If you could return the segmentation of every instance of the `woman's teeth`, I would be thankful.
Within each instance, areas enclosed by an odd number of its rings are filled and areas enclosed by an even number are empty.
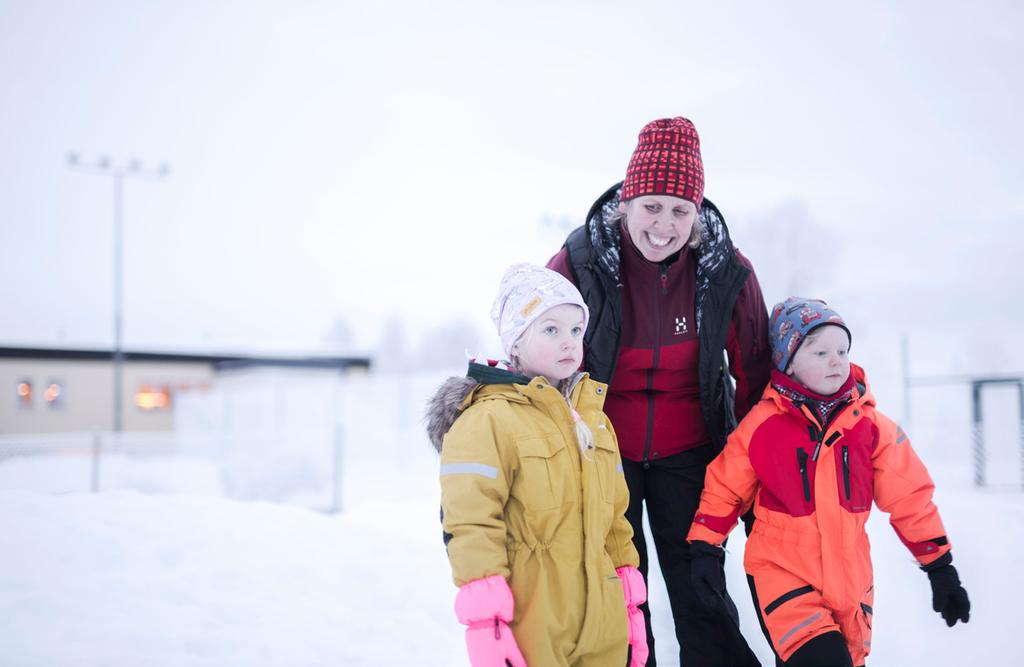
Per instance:
[[[658,236],[647,233],[647,237],[652,246],[659,247],[663,247],[667,245],[672,241],[672,237],[666,237]]]

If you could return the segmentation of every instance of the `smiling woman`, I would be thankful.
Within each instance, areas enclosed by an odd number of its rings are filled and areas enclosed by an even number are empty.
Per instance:
[[[647,261],[656,262],[663,261],[682,249],[685,244],[694,249],[699,245],[702,227],[699,223],[696,205],[692,202],[676,197],[661,195],[650,195],[619,203],[618,216],[612,216],[615,221],[621,220],[633,243]]]
[[[768,379],[767,314],[760,288],[750,264],[733,246],[719,210],[704,197],[704,173],[697,130],[687,118],[658,119],[643,127],[622,182],[611,187],[592,206],[584,225],[571,233],[562,249],[547,265],[573,281],[584,295],[592,317],[584,338],[585,368],[594,379],[610,384],[605,409],[617,433],[631,500],[625,515],[632,526],[643,574],[647,575],[647,547],[642,519],[645,505],[670,599],[683,665],[753,665],[758,663],[736,625],[736,610],[723,585],[721,611],[700,608],[690,582],[691,553],[685,540],[662,539],[661,535],[681,535],[688,529],[702,492],[706,465],[718,453],[736,422],[757,401]],[[649,608],[641,605],[647,625],[650,665],[655,665]],[[727,351],[729,372],[722,358]]]

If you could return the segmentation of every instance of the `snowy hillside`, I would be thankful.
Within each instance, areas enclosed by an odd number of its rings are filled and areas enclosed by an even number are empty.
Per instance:
[[[14,482],[1,474],[0,501],[0,643],[5,667],[91,666],[246,667],[343,665],[372,667],[411,664],[442,667],[465,664],[461,630],[452,613],[453,592],[439,529],[436,460],[414,415],[439,376],[423,376],[404,388],[387,378],[367,378],[348,395],[343,513],[330,516],[294,506],[235,502],[211,494],[206,483],[196,485],[203,493],[147,494],[131,491],[49,494],[13,489]],[[1015,637],[1024,585],[1019,569],[1024,546],[1024,495],[1017,491],[974,491],[968,483],[969,460],[931,460],[923,431],[915,436],[922,454],[939,477],[938,503],[954,545],[955,560],[973,604],[970,624],[948,629],[931,609],[928,583],[877,511],[870,525],[877,574],[873,667],[924,665],[1020,665],[1024,652]],[[730,542],[729,583],[741,612],[744,631],[766,665],[773,664],[752,612],[741,569],[742,536]],[[658,582],[652,585],[661,665],[676,664],[666,595]]]

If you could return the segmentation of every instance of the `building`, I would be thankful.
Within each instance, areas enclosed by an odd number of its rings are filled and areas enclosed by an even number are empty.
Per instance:
[[[0,402],[0,433],[42,433],[111,431],[114,424],[114,374],[113,353],[108,350],[0,347],[0,388],[7,388],[9,398]],[[340,373],[365,372],[371,364],[368,357],[292,357],[126,351],[124,355],[122,409],[123,431],[171,431],[175,425],[175,405],[182,397],[210,392],[220,374],[230,371],[267,368],[335,370]]]

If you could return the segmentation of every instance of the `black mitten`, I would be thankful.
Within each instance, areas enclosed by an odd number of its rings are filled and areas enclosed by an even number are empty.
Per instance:
[[[724,596],[726,588],[723,568],[724,558],[724,549],[702,541],[695,541],[690,544],[691,562],[691,583],[698,597],[705,606],[716,611],[725,611],[725,605]]]
[[[967,593],[961,584],[956,569],[951,565],[951,557],[945,564],[932,568],[928,566],[924,568],[929,578],[933,594],[933,609],[941,615],[949,627],[954,626],[958,620],[964,623],[969,621],[970,604]]]

